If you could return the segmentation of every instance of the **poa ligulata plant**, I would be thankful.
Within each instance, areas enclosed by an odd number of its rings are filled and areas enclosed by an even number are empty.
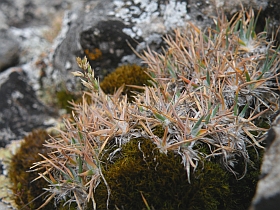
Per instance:
[[[150,139],[159,149],[163,153],[174,152],[180,155],[187,174],[188,180],[191,184],[191,175],[202,159],[210,159],[218,156],[222,161],[224,167],[235,174],[237,178],[242,178],[246,173],[246,164],[251,162],[246,147],[262,147],[261,140],[267,129],[260,125],[261,120],[269,124],[268,114],[278,110],[279,97],[272,88],[278,89],[277,70],[279,66],[279,52],[267,38],[265,31],[259,34],[255,33],[256,20],[252,11],[248,13],[241,12],[228,22],[224,16],[216,21],[216,29],[209,29],[205,34],[192,24],[186,29],[176,29],[173,36],[167,36],[165,40],[168,46],[164,53],[160,54],[148,50],[141,57],[148,67],[147,73],[151,76],[152,86],[136,87],[144,91],[136,94],[134,102],[129,103],[126,96],[121,95],[123,86],[113,95],[107,95],[102,91],[86,58],[76,60],[83,72],[74,72],[75,76],[81,77],[83,85],[90,89],[85,94],[83,100],[80,104],[72,104],[74,108],[73,119],[65,119],[66,130],[61,132],[60,138],[52,138],[45,144],[54,150],[47,157],[41,156],[46,160],[35,164],[34,168],[43,168],[47,170],[39,176],[49,182],[48,191],[52,194],[46,203],[53,197],[57,200],[64,199],[69,203],[76,202],[79,209],[85,208],[87,204],[92,204],[96,210],[96,202],[94,198],[95,190],[100,182],[106,183],[108,194],[107,207],[110,199],[110,187],[102,173],[103,169],[101,159],[109,142],[114,144],[115,150],[109,155],[108,162],[121,149],[122,145],[133,139],[141,138]],[[242,174],[236,172],[234,167],[238,160],[244,161],[245,168]],[[162,136],[155,132],[159,127],[163,130]],[[205,145],[209,150],[200,150]]]

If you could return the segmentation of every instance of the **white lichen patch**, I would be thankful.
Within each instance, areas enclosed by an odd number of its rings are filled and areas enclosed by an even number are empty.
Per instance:
[[[14,100],[20,99],[24,98],[24,95],[18,91],[14,91],[11,95]]]
[[[0,204],[0,208],[1,210],[16,209],[16,205],[13,200],[12,197],[13,196],[11,190],[10,191],[11,184],[9,183],[9,179],[5,176],[4,175],[0,175],[0,197],[1,201]]]
[[[160,3],[155,0],[141,0],[125,1],[115,0],[114,3],[115,8],[114,12],[111,12],[110,15],[114,15],[118,18],[122,19],[126,25],[130,26],[133,25],[133,27],[128,27],[123,29],[123,32],[133,38],[147,37],[155,33],[166,33],[171,30],[175,28],[185,26],[190,17],[187,13],[187,3],[175,0],[171,0],[167,3]]]

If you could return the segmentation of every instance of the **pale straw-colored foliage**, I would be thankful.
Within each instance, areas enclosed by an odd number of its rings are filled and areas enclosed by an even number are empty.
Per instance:
[[[54,151],[41,162],[36,164],[35,168],[42,167],[46,168],[46,172],[39,175],[50,183],[51,198],[64,199],[78,204],[79,209],[83,209],[85,205],[84,200],[92,202],[95,210],[96,206],[94,198],[95,189],[100,182],[105,182],[108,192],[108,203],[110,199],[110,187],[103,176],[101,158],[105,151],[106,145],[110,142],[115,145],[115,151],[108,157],[112,158],[117,151],[121,150],[122,145],[134,138],[143,137],[154,142],[162,153],[174,152],[180,155],[190,183],[192,173],[200,162],[200,158],[220,157],[224,166],[240,178],[247,172],[244,167],[244,174],[237,174],[234,168],[238,157],[244,161],[245,165],[251,161],[246,150],[247,146],[262,147],[261,140],[267,129],[260,126],[260,120],[269,123],[268,115],[278,110],[279,96],[274,92],[273,88],[278,90],[277,69],[279,65],[279,51],[273,47],[273,42],[267,42],[265,32],[255,35],[255,18],[252,11],[248,13],[242,12],[238,14],[229,22],[223,16],[216,21],[217,29],[209,29],[206,33],[202,33],[198,28],[190,23],[188,29],[177,29],[173,34],[165,38],[168,48],[161,54],[149,51],[145,52],[141,57],[148,67],[148,73],[151,77],[152,86],[137,87],[144,91],[136,94],[134,102],[129,103],[126,96],[121,96],[121,88],[112,96],[103,93],[86,58],[82,59],[78,58],[77,61],[83,72],[75,72],[74,74],[81,77],[83,83],[89,90],[84,96],[82,103],[74,105],[73,120],[65,119],[66,130],[61,132],[60,138],[52,138],[45,144]],[[155,135],[155,130],[160,127],[164,131],[161,136]],[[209,153],[202,152],[201,146],[209,148]]]

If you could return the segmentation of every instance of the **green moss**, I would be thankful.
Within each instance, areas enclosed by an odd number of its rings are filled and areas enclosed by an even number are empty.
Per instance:
[[[111,189],[111,193],[109,209],[115,209],[116,206],[120,209],[145,209],[145,205],[141,195],[141,191],[150,206],[156,209],[219,209],[225,209],[225,207],[230,195],[228,183],[228,173],[217,164],[206,160],[199,166],[197,171],[193,173],[191,185],[187,180],[186,172],[181,162],[181,157],[171,152],[167,155],[161,153],[150,140],[140,139],[136,140],[132,140],[125,145],[122,150],[120,155],[113,164],[105,165],[103,173]],[[97,203],[99,209],[106,209],[107,188],[101,183],[96,190],[95,196]]]
[[[72,108],[69,102],[74,101],[75,101],[81,98],[81,95],[78,95],[67,90],[63,89],[56,92],[57,104],[60,109],[64,109],[68,112],[66,113],[70,113],[72,112]]]
[[[120,87],[124,84],[127,85],[136,85],[141,86],[149,84],[148,82],[149,78],[149,77],[145,72],[146,69],[137,65],[133,64],[134,65],[124,65],[119,67],[113,72],[106,76],[102,82],[101,81],[100,85],[103,91],[107,94],[112,94]],[[124,94],[128,94],[128,98],[132,100],[133,93],[132,95],[131,91],[140,91],[137,89],[129,87],[125,87],[124,91],[123,92]]]
[[[247,147],[248,154],[250,158],[250,163],[245,163],[243,157],[235,156],[236,163],[233,169],[237,174],[235,175],[227,170],[225,169],[228,175],[228,180],[227,180],[231,195],[229,200],[227,201],[225,209],[232,210],[238,209],[239,210],[246,210],[248,209],[255,194],[256,189],[260,174],[260,170],[264,153],[264,150],[259,148],[250,146],[251,147]],[[207,154],[211,154],[208,146],[201,144],[196,147],[201,153]],[[221,162],[220,158],[212,158],[210,162],[218,164]],[[246,168],[245,172],[247,172],[243,178],[245,168]]]
[[[19,209],[35,209],[44,203],[44,199],[47,195],[40,196],[41,194],[45,192],[42,188],[47,187],[48,183],[44,179],[40,179],[32,183],[30,182],[38,176],[38,172],[27,172],[30,168],[34,162],[40,161],[43,159],[37,154],[40,153],[46,156],[48,149],[42,145],[49,136],[45,131],[40,130],[33,132],[25,138],[20,148],[16,154],[12,157],[9,172],[9,177],[12,184],[12,189],[14,196],[15,203],[18,205]],[[53,209],[53,202],[50,202],[44,209]],[[37,199],[35,198],[39,196],[39,198]]]
[[[13,198],[19,209],[24,210],[34,210],[41,206],[45,201],[49,195],[43,188],[48,188],[48,183],[43,179],[39,179],[33,182],[34,179],[38,177],[38,173],[43,173],[45,170],[34,172],[28,172],[33,163],[38,162],[44,159],[38,155],[38,153],[43,154],[45,157],[50,150],[43,146],[46,140],[50,138],[47,132],[43,130],[38,130],[31,133],[31,134],[24,138],[24,141],[21,146],[17,153],[12,157],[9,170],[9,178],[11,182],[12,186]],[[64,201],[54,204],[54,200],[51,200],[46,206],[41,209],[46,210],[52,209],[67,210],[77,209],[77,205],[75,203],[71,203],[71,205],[64,205]]]
[[[250,158],[254,161],[253,165],[249,164],[247,174],[243,179],[239,180],[226,170],[221,167],[218,159],[202,160],[196,171],[191,173],[191,184],[187,180],[186,172],[181,162],[181,157],[171,152],[167,155],[160,153],[156,147],[150,140],[142,139],[134,139],[124,145],[121,151],[115,157],[112,162],[108,162],[109,153],[113,151],[114,143],[108,144],[107,152],[103,157],[103,162],[108,164],[103,164],[103,172],[111,190],[109,209],[147,209],[140,193],[142,193],[150,207],[156,209],[188,209],[192,210],[209,209],[221,209],[232,210],[237,209],[244,210],[248,208],[254,195],[259,175],[263,151],[259,150],[257,154],[253,147],[248,148]],[[45,196],[34,199],[45,191],[41,188],[47,187],[47,183],[43,179],[30,183],[33,179],[37,177],[37,172],[26,172],[33,163],[42,160],[38,154],[39,153],[46,155],[48,150],[42,145],[49,135],[44,131],[34,131],[31,135],[27,136],[18,153],[12,158],[12,162],[10,167],[9,176],[13,185],[12,189],[14,194],[15,201],[19,208],[28,209],[36,209],[43,203]],[[106,209],[107,189],[103,182],[97,188],[95,194],[98,209]],[[76,209],[75,204],[63,206],[63,202],[54,207],[53,200],[43,209]],[[244,168],[244,163],[240,160],[235,169],[241,172]],[[201,145],[195,149],[198,149],[207,153],[209,148]],[[156,128],[159,135],[162,133],[160,129]],[[92,209],[90,204],[87,209]]]
[[[230,176],[229,183],[233,201],[230,209],[234,210],[236,209],[243,210],[247,210],[249,207],[256,190],[258,180],[259,180],[260,175],[260,171],[262,160],[264,154],[264,150],[257,148],[256,148],[251,147],[247,148],[250,159],[252,161],[251,163],[247,163],[247,171],[245,176],[241,179],[237,180],[235,176],[232,175],[234,174],[229,174]],[[239,161],[239,163],[236,167],[237,172],[238,171],[243,171],[245,166],[245,162]]]

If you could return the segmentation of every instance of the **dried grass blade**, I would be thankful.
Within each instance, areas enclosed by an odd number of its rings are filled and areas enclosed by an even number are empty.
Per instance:
[[[50,197],[38,208],[35,210],[39,210],[43,208],[54,198],[56,194],[54,193],[52,193]]]
[[[260,145],[251,133],[244,127],[243,126],[243,131],[252,139],[255,144],[256,145],[260,148],[264,149],[264,147]]]

